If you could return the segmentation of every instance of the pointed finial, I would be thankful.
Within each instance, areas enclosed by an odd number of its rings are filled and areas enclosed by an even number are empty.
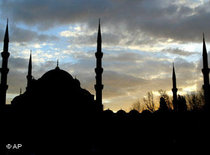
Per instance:
[[[97,42],[97,51],[100,52],[101,52],[102,40],[101,33],[100,22],[100,18],[99,20],[98,29]]]
[[[57,67],[59,67],[59,59],[57,59]]]
[[[176,86],[176,75],[175,71],[174,62],[173,63],[173,70],[172,74],[173,88],[177,87]]]
[[[207,55],[207,51],[206,48],[205,39],[204,32],[203,35],[203,56]]]
[[[175,73],[174,62],[173,63],[173,73]]]
[[[172,74],[172,78],[175,78],[176,74],[175,76],[175,72],[174,61],[173,64],[173,69]]]
[[[32,54],[32,50],[30,50],[30,56],[29,60],[31,63]]]
[[[32,57],[32,50],[30,50],[30,52],[29,63],[33,63],[31,62],[32,60],[31,61]]]
[[[98,31],[100,33],[101,33],[100,24],[101,26],[100,22],[100,18],[99,18]]]
[[[8,19],[7,17],[7,22],[5,34],[4,38],[4,42],[9,42],[9,38],[8,25]]]
[[[31,55],[32,51],[30,49],[30,53],[28,67],[28,73],[27,78],[30,78],[31,81],[32,78],[32,53]]]
[[[32,62],[31,63],[32,59],[32,50],[30,50],[30,55],[29,60],[30,66]]]
[[[60,69],[59,66],[59,59],[57,59],[57,65],[55,69]]]

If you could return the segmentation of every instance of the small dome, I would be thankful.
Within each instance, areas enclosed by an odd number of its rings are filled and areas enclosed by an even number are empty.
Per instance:
[[[114,114],[112,110],[108,109],[104,111],[104,114],[107,115],[113,115]]]
[[[134,109],[130,111],[129,114],[132,115],[139,115],[139,112],[136,110]]]
[[[120,115],[126,115],[126,112],[125,111],[121,109],[122,110],[117,111],[117,114]]]

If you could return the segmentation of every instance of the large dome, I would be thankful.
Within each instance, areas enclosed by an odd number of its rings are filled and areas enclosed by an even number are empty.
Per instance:
[[[69,80],[73,80],[73,77],[67,72],[63,70],[58,67],[56,67],[56,68],[45,73],[41,78],[43,80],[51,80],[49,81],[54,80],[52,81],[57,80],[61,81],[65,80],[63,81]]]

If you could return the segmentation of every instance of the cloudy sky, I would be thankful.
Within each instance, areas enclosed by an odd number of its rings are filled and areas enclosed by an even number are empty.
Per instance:
[[[172,81],[171,83],[172,67],[172,63],[175,63],[177,78],[178,89],[180,94],[189,93],[201,89],[202,81],[201,67],[202,45],[202,34],[204,31],[208,50],[210,46],[210,1],[206,0],[87,0],[0,0],[0,43],[2,48],[2,44],[6,23],[6,19],[9,18],[10,50],[8,82],[9,86],[7,97],[7,102],[10,102],[14,96],[18,95],[20,88],[25,92],[28,60],[30,52],[32,49],[33,61],[33,76],[37,79],[41,77],[45,72],[56,67],[56,60],[59,59],[61,69],[68,71],[73,77],[75,76],[81,81],[82,87],[94,94],[95,75],[94,71],[95,65],[95,56],[98,19],[101,18],[102,37],[104,57],[103,58],[103,66],[104,70],[103,77],[104,88],[103,93],[103,102],[105,107],[115,111],[120,109],[129,110],[132,104],[137,100],[145,96],[148,91],[153,91],[155,95],[160,88],[171,93]]]

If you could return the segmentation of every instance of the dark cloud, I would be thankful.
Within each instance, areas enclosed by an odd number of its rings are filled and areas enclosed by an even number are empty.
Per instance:
[[[122,73],[111,71],[105,71],[103,77],[104,83],[106,87],[104,90],[105,90],[105,97],[122,96],[126,95],[126,94],[130,88],[136,87],[140,85],[144,85],[148,84],[148,81],[144,79],[132,76],[133,75],[128,75],[124,73]],[[114,94],[116,95],[113,95]]]
[[[172,54],[183,56],[189,56],[195,54],[200,54],[196,52],[187,51],[177,48],[166,48],[168,49],[163,49],[162,52]]]
[[[57,40],[59,39],[55,36],[54,35],[40,34],[38,32],[30,30],[17,27],[15,27],[15,26],[11,28],[11,32],[10,39],[11,37],[11,42],[36,42],[53,41]]]
[[[107,7],[111,5],[109,1],[97,0],[92,0],[87,2],[83,0],[76,0],[78,1],[70,0],[53,1],[51,0],[23,0],[15,2],[16,1],[10,0],[8,1],[3,1],[1,5],[2,11],[14,20],[14,21],[19,22],[25,23],[31,26],[37,26],[43,29],[56,25],[66,24],[70,22],[73,23],[79,21],[83,22],[82,21],[88,17],[91,17],[92,15],[100,17],[99,12],[103,12],[105,11]]]
[[[16,42],[20,43],[29,42],[41,42],[50,41],[54,41],[58,40],[58,37],[54,35],[51,35],[40,33],[36,31],[31,30],[24,28],[19,27],[13,24],[10,24],[9,29],[10,42]],[[4,37],[5,29],[0,29],[0,37],[3,39],[0,39],[0,42],[2,42]]]
[[[26,68],[28,64],[28,60],[21,58],[15,58],[12,56],[7,60],[9,60],[8,65],[8,67],[12,69],[13,70],[26,70]]]
[[[10,70],[9,69],[8,78],[8,83],[9,87],[8,89],[8,93],[14,94],[18,94],[20,90],[20,87],[24,92],[26,85],[26,78],[27,72],[28,60],[21,58],[15,58],[12,56],[10,56],[8,66]]]
[[[107,32],[107,30],[106,29],[104,33],[102,27],[102,39],[103,45],[108,46],[123,46],[125,47],[133,45],[136,46],[147,45],[154,46],[154,44],[166,40],[160,39],[162,38],[156,39],[155,39],[146,35],[145,33],[139,32],[138,33],[138,29],[135,33],[131,32],[126,32],[128,33],[123,32],[123,30],[118,30],[111,32]],[[97,28],[95,27],[96,28],[92,31],[95,31],[95,33],[89,34],[85,34],[83,33],[79,35],[75,36],[69,36],[69,42],[74,45],[84,45],[88,46],[89,45],[95,45],[96,43],[97,32]],[[87,27],[87,28],[82,31],[84,32],[89,30],[86,30],[90,27]]]
[[[75,37],[70,37],[69,42],[73,44],[74,45],[92,45],[96,44],[97,33],[96,33],[89,35],[85,34],[79,35]],[[120,41],[122,41],[122,38],[126,38],[126,36],[122,34],[113,34],[105,32],[102,37],[103,37],[103,45],[107,45],[112,46],[121,44]],[[95,31],[97,31],[96,29]]]
[[[201,53],[200,58],[197,63],[196,67],[196,71],[201,73],[201,69],[203,68],[203,58]],[[208,62],[210,62],[210,52],[208,52]]]
[[[102,25],[112,32],[121,33],[129,33],[133,38],[141,36],[136,32],[141,32],[145,36],[149,36],[154,39],[152,40],[173,38],[176,41],[186,42],[187,41],[200,42],[202,32],[205,32],[209,39],[210,37],[210,29],[209,31],[210,24],[209,19],[210,13],[208,9],[209,2],[204,3],[192,8],[190,3],[182,5],[176,1],[167,1],[159,0],[155,1],[151,0],[131,1],[125,0],[121,1],[115,0],[109,0],[105,1],[101,0],[91,0],[87,2],[83,0],[76,0],[78,1],[68,0],[55,1],[49,0],[24,0],[18,1],[9,0],[1,2],[1,9],[4,14],[13,19],[10,19],[18,23],[23,23],[34,27],[38,27],[42,29],[46,29],[65,24],[80,23],[88,23],[89,28],[96,28],[98,18],[102,17]]]

